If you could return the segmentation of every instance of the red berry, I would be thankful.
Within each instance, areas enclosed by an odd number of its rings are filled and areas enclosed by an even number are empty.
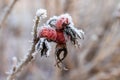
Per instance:
[[[58,29],[62,29],[66,26],[62,26],[65,25],[69,24],[68,19],[68,18],[61,17],[61,18],[57,20],[56,24],[56,28]]]
[[[49,40],[55,41],[57,36],[55,29],[49,27],[45,27],[41,29],[40,29],[38,33],[38,37],[40,38],[44,37],[42,38],[47,38]]]
[[[49,40],[53,41],[57,43],[63,44],[66,43],[65,36],[64,37],[64,32],[61,30],[55,30],[54,28],[48,27],[45,27],[41,28],[38,32],[38,37],[41,38],[45,38]]]
[[[65,36],[64,37],[64,32],[62,31],[57,31],[57,35],[56,42],[61,44],[66,43]]]

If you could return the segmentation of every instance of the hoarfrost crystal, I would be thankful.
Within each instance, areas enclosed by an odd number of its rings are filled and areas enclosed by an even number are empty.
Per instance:
[[[44,9],[38,9],[36,13],[36,17],[37,16],[41,18],[46,18],[47,16],[47,11]]]

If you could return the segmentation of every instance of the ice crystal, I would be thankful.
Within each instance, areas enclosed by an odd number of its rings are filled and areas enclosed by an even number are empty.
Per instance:
[[[36,13],[36,17],[37,16],[41,18],[46,18],[47,16],[47,11],[44,9],[38,9]]]

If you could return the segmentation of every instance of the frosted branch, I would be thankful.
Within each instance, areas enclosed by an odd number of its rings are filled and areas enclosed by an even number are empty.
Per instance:
[[[45,13],[44,15],[44,12],[40,12],[39,9],[36,13],[36,16],[34,21],[33,32],[33,36],[32,45],[30,50],[27,56],[22,60],[20,60],[22,61],[15,66],[15,64],[10,72],[9,76],[8,76],[7,80],[14,80],[14,79],[17,75],[23,68],[24,67],[34,59],[36,53],[35,52],[35,47],[38,41],[37,34],[37,28],[40,21],[40,18],[45,18],[43,17],[47,14]],[[37,15],[38,13],[41,14],[43,15]]]

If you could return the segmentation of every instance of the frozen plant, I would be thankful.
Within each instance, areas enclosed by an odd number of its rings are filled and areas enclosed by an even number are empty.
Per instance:
[[[15,58],[13,58],[14,63],[13,67],[9,73],[8,71],[9,75],[7,79],[8,80],[12,80],[16,77],[17,73],[21,71],[25,65],[26,66],[29,63],[34,59],[35,59],[35,57],[36,53],[40,53],[42,57],[43,56],[44,56],[48,57],[51,49],[50,46],[50,42],[55,42],[57,44],[56,47],[55,51],[56,61],[56,66],[58,66],[58,67],[63,69],[60,64],[66,57],[68,53],[67,49],[67,45],[66,44],[69,39],[73,44],[73,45],[77,46],[75,45],[79,46],[78,40],[83,38],[84,32],[81,30],[79,30],[75,28],[73,23],[72,20],[71,16],[69,14],[65,14],[51,18],[47,21],[46,25],[42,26],[38,28],[38,23],[39,25],[40,20],[46,17],[47,17],[47,15],[46,10],[42,9],[38,9],[40,10],[37,10],[36,15],[34,22],[33,30],[32,34],[33,32],[33,37],[32,44],[31,48],[27,56],[23,59],[22,59],[20,63],[17,63],[17,59]],[[60,56],[63,51],[63,57],[60,57]]]
[[[57,44],[56,47],[55,51],[56,61],[56,65],[60,68],[61,68],[60,63],[62,63],[63,59],[64,60],[68,53],[67,49],[67,45],[66,44],[69,39],[73,44],[74,45],[79,47],[80,46],[79,43],[79,39],[83,39],[84,37],[84,33],[83,31],[76,28],[74,26],[71,16],[68,14],[63,14],[59,16],[55,16],[51,18],[47,21],[47,24],[43,26],[38,29],[38,35],[37,35],[39,39],[37,47],[37,52],[38,50],[40,54],[41,52],[41,56],[45,55],[48,56],[48,53],[50,48],[48,48],[48,43],[53,42],[55,42]],[[60,57],[60,56],[63,51],[63,57]],[[41,39],[45,38],[44,39],[44,40]]]

